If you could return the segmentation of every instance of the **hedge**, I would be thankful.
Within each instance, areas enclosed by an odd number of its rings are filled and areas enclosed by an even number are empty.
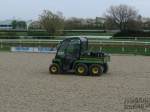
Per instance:
[[[150,37],[150,32],[147,32],[135,30],[125,30],[127,31],[119,32],[113,35],[113,37]]]

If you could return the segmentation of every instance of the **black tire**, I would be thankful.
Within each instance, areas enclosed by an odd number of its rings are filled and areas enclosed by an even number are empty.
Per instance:
[[[99,76],[103,73],[103,69],[101,65],[97,64],[92,64],[89,69],[89,71],[90,75],[95,76]]]
[[[103,67],[104,69],[103,68],[103,73],[107,73],[109,68],[108,64],[106,62]]]
[[[60,74],[62,70],[61,69],[59,65],[55,63],[54,63],[50,65],[49,70],[50,74]]]
[[[87,75],[88,73],[88,66],[86,64],[80,63],[76,65],[75,69],[75,73],[79,75]]]

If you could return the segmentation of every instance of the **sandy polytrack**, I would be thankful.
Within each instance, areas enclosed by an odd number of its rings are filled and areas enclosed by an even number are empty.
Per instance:
[[[55,54],[39,53],[16,53],[0,52],[0,112],[130,112],[128,111],[137,112],[149,112],[150,106],[144,107],[144,109],[136,109],[138,108],[130,109],[125,109],[125,100],[131,98],[150,98],[150,57],[144,56],[111,56],[111,62],[109,62],[110,69],[108,73],[103,75],[99,77],[85,76],[79,76],[74,74],[70,74],[56,75],[49,74],[48,68],[54,55]],[[127,103],[132,103],[131,101]]]

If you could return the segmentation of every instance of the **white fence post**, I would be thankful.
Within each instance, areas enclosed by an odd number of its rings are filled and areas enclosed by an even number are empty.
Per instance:
[[[124,52],[124,47],[122,47],[122,52]],[[121,43],[124,45],[124,42]]]
[[[145,53],[147,53],[147,48],[145,48]],[[147,42],[146,40],[146,44],[147,46]]]
[[[21,40],[19,40],[20,44],[19,47],[21,47]]]
[[[147,53],[147,48],[145,48],[145,53]]]
[[[100,51],[102,51],[102,47],[100,45]],[[101,42],[100,43],[101,45]]]
[[[135,55],[137,55],[137,47],[136,49],[137,38],[135,36]]]
[[[2,41],[1,39],[1,48],[3,48]]]
[[[41,41],[39,39],[39,49],[41,46],[40,45]]]

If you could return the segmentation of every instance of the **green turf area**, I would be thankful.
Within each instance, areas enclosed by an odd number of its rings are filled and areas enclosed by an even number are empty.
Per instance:
[[[0,48],[0,51],[10,51],[10,47],[2,47],[4,48]]]
[[[66,31],[68,32],[64,32],[66,33],[62,35],[69,36],[78,36],[76,35],[80,36],[84,36],[82,35],[86,36],[84,35],[91,36],[112,36],[117,32],[111,32],[107,31],[109,32],[101,31]],[[7,30],[9,31],[5,30],[7,31],[0,30],[0,35],[11,34],[12,33],[17,35],[15,36],[27,36],[29,32],[29,35],[30,35],[30,31],[28,32],[29,31],[17,31],[9,30],[11,31]],[[38,32],[40,31],[31,31],[34,33],[32,34],[31,35],[35,36],[33,35],[39,36],[43,36],[41,35],[46,33],[47,32],[43,31]],[[47,35],[42,35],[45,36]]]
[[[28,33],[26,32],[16,32],[16,35],[19,36],[28,36]]]
[[[113,54],[126,54],[141,55],[149,55],[150,57],[150,48],[147,49],[147,52],[145,52],[145,48],[136,48],[138,49],[132,48],[124,48],[124,49],[120,47],[121,48],[115,47],[95,47],[89,46],[89,49],[88,50],[92,52],[101,52],[99,51],[108,53]]]
[[[2,31],[4,30],[0,30],[0,34],[1,36],[6,35],[10,35],[10,37],[13,33],[13,36],[27,36],[28,35],[28,31],[18,31],[8,30]]]
[[[84,35],[89,36],[112,36],[116,33],[114,32],[108,32],[104,33],[98,32],[68,32],[67,31],[66,36],[76,36],[74,35],[82,36],[86,36]]]

